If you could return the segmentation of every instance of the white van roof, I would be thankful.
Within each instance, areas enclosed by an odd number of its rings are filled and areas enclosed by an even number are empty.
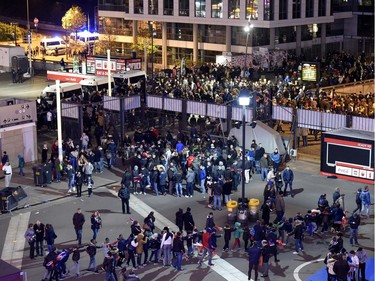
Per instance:
[[[145,71],[135,70],[128,70],[130,71],[118,72],[113,74],[112,77],[115,78],[128,79],[133,77],[142,76],[146,76],[146,75]]]
[[[64,44],[65,44],[65,42],[62,38],[58,37],[55,37],[51,38],[42,38],[41,42],[52,42],[59,41]]]
[[[85,79],[84,79],[79,82],[81,86],[91,86],[100,85],[108,83],[108,78],[104,76],[96,76],[96,77]],[[113,82],[113,78],[112,77],[111,82]]]
[[[68,83],[61,83],[60,86],[61,92],[69,92],[67,91],[77,90],[81,88],[81,85],[78,83],[72,83],[66,82]],[[56,93],[56,84],[53,84],[55,85],[46,86],[42,92],[42,96],[44,96],[48,93]]]

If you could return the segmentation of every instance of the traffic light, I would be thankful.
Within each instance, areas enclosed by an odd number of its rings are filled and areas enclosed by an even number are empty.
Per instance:
[[[27,37],[30,37],[30,43],[32,43],[32,36],[31,32],[28,33],[23,35],[22,38],[23,39],[23,43],[27,43],[25,44],[29,43],[29,38]]]

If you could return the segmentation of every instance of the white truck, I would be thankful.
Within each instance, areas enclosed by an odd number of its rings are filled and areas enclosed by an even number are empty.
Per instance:
[[[12,58],[15,56],[25,56],[25,51],[23,47],[15,46],[4,45],[0,45],[0,72],[11,72],[12,66]]]

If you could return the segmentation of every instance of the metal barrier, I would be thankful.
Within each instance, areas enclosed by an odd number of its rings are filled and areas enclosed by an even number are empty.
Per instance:
[[[293,118],[293,109],[288,107],[280,106],[272,106],[272,119],[284,121],[288,122],[292,122]]]
[[[358,130],[374,132],[375,130],[375,119],[366,118],[362,117],[354,116],[352,118],[352,124],[351,128]]]

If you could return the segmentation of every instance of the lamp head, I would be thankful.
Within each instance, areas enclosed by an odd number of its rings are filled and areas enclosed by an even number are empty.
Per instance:
[[[240,91],[238,101],[239,105],[244,106],[248,106],[250,103],[250,94],[248,90],[243,89],[241,90]]]

